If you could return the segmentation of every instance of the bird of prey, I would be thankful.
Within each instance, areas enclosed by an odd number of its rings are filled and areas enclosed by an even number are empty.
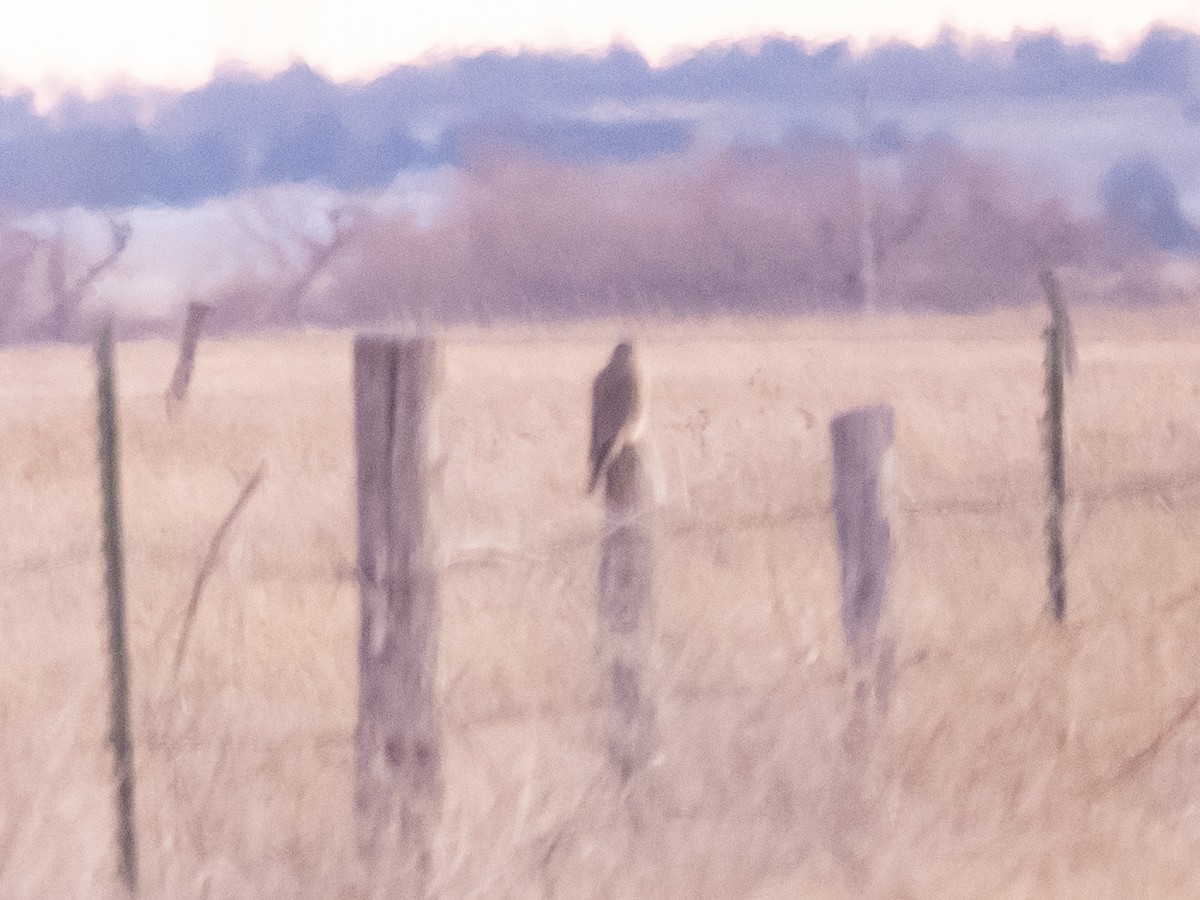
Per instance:
[[[611,460],[617,456],[626,444],[637,439],[644,425],[642,388],[633,345],[630,341],[622,341],[616,346],[608,363],[594,379],[592,398],[592,427],[589,457],[590,477],[587,493],[592,493]]]

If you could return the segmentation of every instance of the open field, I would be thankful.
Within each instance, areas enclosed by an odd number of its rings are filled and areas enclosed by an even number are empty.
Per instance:
[[[440,513],[444,557],[439,692],[446,742],[446,807],[435,845],[433,893],[439,897],[1200,897],[1200,413],[1200,326],[1185,315],[1081,318],[1080,369],[1068,386],[1068,614],[1061,629],[1045,614],[1040,317],[1032,313],[969,319],[894,319],[647,327],[644,354],[651,385],[649,437],[659,494],[653,687],[659,703],[659,755],[624,793],[605,768],[593,644],[599,502],[583,495],[588,386],[620,328],[601,326],[532,333],[457,331],[447,333],[441,431],[446,458]],[[191,404],[178,422],[167,421],[162,401],[175,349],[155,340],[118,348],[138,816],[145,897],[357,897],[350,793],[358,637],[349,334],[316,334],[202,344]],[[0,898],[116,896],[93,369],[84,347],[0,351]],[[892,610],[899,662],[891,712],[868,755],[851,755],[842,739],[848,717],[830,494],[829,417],[846,407],[882,399],[896,406],[899,488]],[[179,677],[170,667],[190,587],[214,529],[261,460],[269,467],[209,581]]]

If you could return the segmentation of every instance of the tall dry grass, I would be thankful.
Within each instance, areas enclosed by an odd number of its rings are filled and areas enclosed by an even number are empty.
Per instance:
[[[441,897],[1053,897],[1198,896],[1197,701],[1200,691],[1200,483],[1200,332],[1191,321],[1089,317],[1080,322],[1081,371],[1068,386],[1069,588],[1067,625],[1056,629],[1044,612],[1039,321],[1034,315],[738,324],[647,328],[652,450],[660,495],[652,684],[659,707],[658,752],[651,768],[623,790],[606,770],[592,642],[598,508],[583,495],[588,383],[618,329],[599,326],[530,334],[457,331],[446,334],[442,524],[444,552],[439,692],[446,740],[446,809],[436,837],[432,894]],[[350,791],[356,678],[356,613],[349,335],[319,334],[211,343],[201,349],[192,403],[180,421],[167,421],[162,400],[174,353],[166,342],[127,344],[119,352],[138,811],[144,895],[154,897],[356,897]],[[0,897],[116,896],[92,374],[86,350],[47,348],[0,353],[0,496]],[[892,710],[867,754],[848,749],[827,425],[836,410],[880,398],[896,406],[900,489],[892,609],[900,656]],[[269,474],[235,529],[206,591],[179,678],[169,668],[192,580],[212,534],[245,480],[265,459]]]

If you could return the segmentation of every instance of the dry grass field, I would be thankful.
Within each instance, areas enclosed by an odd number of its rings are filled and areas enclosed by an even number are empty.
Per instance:
[[[446,743],[444,814],[435,837],[432,894],[440,898],[741,897],[1200,897],[1200,326],[1184,317],[1085,316],[1079,323],[1081,368],[1068,386],[1068,620],[1060,629],[1045,614],[1040,317],[1033,313],[983,317],[648,326],[644,337],[658,501],[652,689],[658,704],[658,747],[651,767],[623,788],[606,768],[593,646],[599,502],[584,495],[588,386],[620,328],[599,326],[541,332],[447,332],[444,358],[440,705]],[[175,349],[161,340],[121,345],[118,356],[142,894],[162,898],[358,897],[350,794],[358,637],[349,334],[311,334],[204,344],[189,408],[169,422],[162,401]],[[0,351],[0,898],[116,897],[93,367],[86,347]],[[849,406],[882,399],[896,406],[899,483],[892,616],[899,654],[892,708],[868,752],[850,750],[830,487],[829,417]],[[213,533],[247,478],[265,461],[268,475],[231,534],[205,591],[181,670],[170,667],[191,585]]]

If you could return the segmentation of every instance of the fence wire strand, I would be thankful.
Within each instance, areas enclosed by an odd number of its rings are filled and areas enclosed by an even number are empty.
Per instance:
[[[807,501],[768,512],[753,512],[710,518],[695,515],[693,510],[661,505],[653,513],[661,519],[656,531],[662,537],[718,536],[776,529],[832,520],[832,503]],[[1111,484],[1085,487],[1068,492],[1068,504],[1074,505],[1086,520],[1114,502],[1152,501],[1171,511],[1200,510],[1200,469],[1173,473],[1158,473],[1126,479]],[[598,526],[574,528],[561,536],[534,549],[483,547],[443,559],[440,572],[461,573],[507,565],[548,566],[572,553],[591,550],[603,534]],[[1045,494],[1032,491],[1027,494],[998,497],[976,496],[905,498],[896,507],[906,519],[943,518],[1002,515],[1010,512],[1039,512],[1048,502]],[[94,541],[48,552],[0,568],[0,577],[17,578],[45,573],[61,567],[101,561],[98,535]],[[297,582],[354,582],[357,578],[355,565],[343,561],[328,569],[298,572],[294,566],[277,569],[251,564],[248,572],[253,578]],[[137,544],[136,539],[127,550],[132,559],[173,568],[179,565],[180,551]]]
[[[211,752],[268,753],[286,750],[326,753],[352,752],[354,735],[351,728],[241,730],[235,735],[173,736],[148,723],[137,736],[139,746],[152,755]],[[1150,474],[1081,488],[1068,493],[1068,503],[1076,508],[1074,547],[1082,541],[1088,522],[1111,505],[1150,501],[1170,513],[1200,510],[1200,470]],[[662,538],[717,537],[832,522],[832,503],[808,501],[769,511],[709,519],[697,514],[694,506],[659,505],[653,512],[660,519],[656,530]],[[440,570],[445,575],[460,575],[516,566],[525,572],[577,567],[579,553],[591,554],[602,536],[602,525],[577,527],[535,549],[481,548],[445,559]],[[472,731],[539,721],[549,722],[582,721],[604,714],[605,702],[597,695],[578,703],[526,704],[474,714],[456,713],[443,707],[443,724],[473,746]],[[896,506],[902,520],[1040,513],[1048,501],[1043,492],[1031,491],[1025,495],[905,498]],[[34,577],[66,566],[101,563],[99,539],[73,545],[0,568],[0,578],[15,579]],[[325,569],[307,572],[250,564],[242,570],[249,579],[352,585],[358,580],[355,565],[344,560]],[[709,703],[715,700],[761,697],[764,685],[703,686],[679,684],[659,684],[661,695],[674,703]],[[1194,714],[1198,706],[1193,696],[1170,721],[1164,731],[1130,756],[1111,776],[1111,784],[1116,785],[1144,766],[1157,749]],[[180,552],[133,543],[129,549],[132,563],[178,567]],[[947,650],[922,651],[899,663],[901,670],[941,659]],[[846,674],[837,668],[822,672],[807,672],[805,678],[836,683]],[[1172,597],[1161,609],[1168,612],[1200,591],[1199,581],[1191,589]],[[954,656],[969,652],[969,647],[996,639],[990,630],[957,647]],[[1098,627],[1096,622],[1073,622],[1073,628]],[[162,627],[171,627],[172,617],[168,615]]]

